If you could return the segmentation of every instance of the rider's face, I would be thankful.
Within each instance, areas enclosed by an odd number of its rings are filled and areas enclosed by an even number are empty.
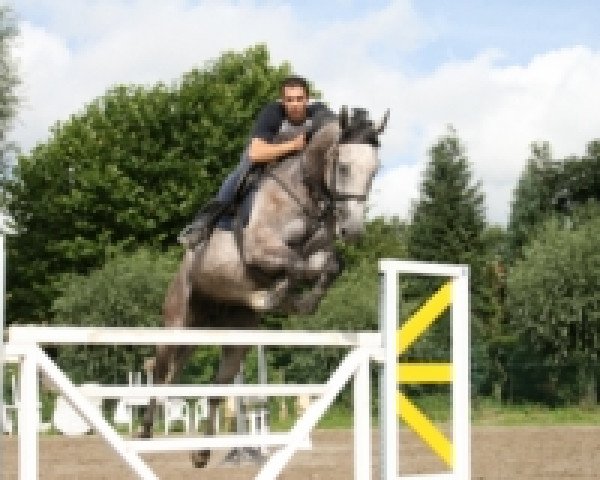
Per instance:
[[[293,122],[300,122],[304,121],[307,115],[308,97],[303,87],[299,86],[288,86],[283,89],[282,96],[282,100],[288,119]]]

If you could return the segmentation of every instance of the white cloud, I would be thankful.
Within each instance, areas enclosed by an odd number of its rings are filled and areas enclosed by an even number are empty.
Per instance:
[[[490,218],[495,221],[505,221],[510,193],[526,159],[531,140],[549,139],[557,156],[582,152],[586,142],[598,135],[600,96],[595,93],[600,79],[600,54],[582,46],[539,54],[524,66],[503,66],[500,52],[486,51],[469,60],[447,62],[425,76],[408,75],[397,66],[404,52],[417,50],[437,33],[417,16],[409,0],[394,1],[363,16],[343,21],[335,19],[315,25],[303,19],[288,4],[206,1],[193,5],[185,1],[22,0],[19,8],[45,12],[44,26],[26,18],[21,23],[21,36],[16,53],[21,58],[22,94],[26,100],[12,137],[26,149],[47,137],[47,129],[55,120],[64,119],[115,83],[153,83],[159,80],[168,82],[226,49],[241,49],[261,41],[268,44],[274,62],[289,60],[298,72],[312,78],[335,108],[344,103],[365,106],[380,116],[388,106],[393,110],[381,154],[385,167],[375,184],[373,213],[407,215],[411,197],[415,197],[428,146],[452,123],[464,141],[477,178],[482,179],[487,193]],[[397,165],[399,157],[408,165]]]
[[[426,78],[410,79],[404,85],[407,91],[402,107],[411,112],[406,124],[421,132],[412,149],[417,162],[424,157],[426,150],[444,130],[446,124],[452,123],[465,144],[476,178],[482,180],[487,199],[489,219],[500,223],[506,220],[511,193],[529,155],[529,145],[535,140],[549,140],[557,159],[572,154],[583,154],[587,142],[600,136],[600,97],[597,93],[597,86],[600,81],[600,54],[583,47],[573,47],[538,55],[525,66],[498,66],[497,62],[500,58],[496,52],[486,52],[470,61],[444,65]]]
[[[412,165],[400,165],[381,173],[375,180],[373,185],[372,192],[369,203],[369,215],[372,217],[384,216],[385,217],[397,216],[404,220],[408,220],[408,216],[411,206],[411,201],[418,196],[418,186],[420,182],[423,169],[422,163],[416,163]]]

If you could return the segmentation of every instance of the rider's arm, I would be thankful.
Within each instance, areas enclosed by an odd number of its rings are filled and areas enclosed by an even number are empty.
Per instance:
[[[278,159],[303,148],[305,143],[304,134],[286,142],[273,142],[280,128],[284,113],[282,105],[276,101],[266,105],[259,114],[253,126],[250,136],[251,139],[248,150],[248,157],[252,163],[267,163]]]
[[[285,156],[295,151],[303,149],[305,145],[305,135],[301,134],[289,141],[281,143],[270,143],[263,139],[256,137],[251,140],[248,152],[248,156],[252,163],[265,163],[270,162]]]

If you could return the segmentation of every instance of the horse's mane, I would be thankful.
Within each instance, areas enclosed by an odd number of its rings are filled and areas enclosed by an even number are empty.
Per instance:
[[[324,177],[324,171],[329,155],[335,154],[334,150],[338,143],[340,135],[340,127],[336,117],[330,117],[314,134],[304,151],[304,165],[305,175],[308,180],[315,182],[322,181]]]
[[[338,143],[340,135],[340,129],[337,116],[327,112],[326,114],[318,116],[314,121],[310,132],[306,132],[309,139],[304,150],[300,152],[293,153],[273,166],[274,170],[286,169],[291,164],[302,164],[304,179],[313,185],[323,181],[324,171],[325,165],[327,161],[327,157],[331,152],[332,148]],[[275,137],[274,142],[279,143],[291,140],[298,133],[284,132]]]

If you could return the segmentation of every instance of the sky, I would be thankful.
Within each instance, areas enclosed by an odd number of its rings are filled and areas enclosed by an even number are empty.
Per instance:
[[[584,154],[587,143],[600,135],[600,37],[597,33],[600,11],[595,1],[494,0],[393,0],[389,1],[327,0],[284,1],[116,0],[19,0],[13,3],[21,33],[12,50],[23,82],[18,92],[23,102],[10,138],[18,143],[24,152],[49,138],[49,127],[83,109],[84,105],[118,83],[151,85],[159,81],[170,83],[194,67],[199,67],[225,50],[241,50],[257,43],[267,43],[274,64],[289,61],[296,72],[309,78],[324,93],[324,98],[335,110],[343,104],[366,107],[377,118],[389,107],[392,113],[380,152],[382,168],[374,183],[369,214],[410,218],[411,203],[417,198],[429,147],[452,125],[462,141],[472,167],[474,181],[480,181],[486,197],[486,213],[490,223],[505,224],[508,218],[512,193],[534,141],[549,141],[555,158]]]

